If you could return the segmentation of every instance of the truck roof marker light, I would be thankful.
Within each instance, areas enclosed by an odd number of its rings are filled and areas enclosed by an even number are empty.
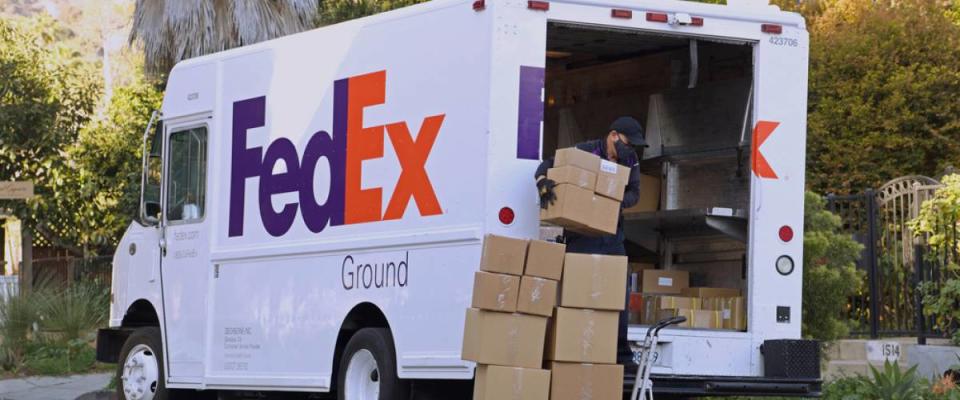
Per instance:
[[[528,0],[528,9],[544,11],[548,11],[550,7],[550,3],[548,1]]]
[[[472,6],[474,11],[481,11],[485,9],[485,0],[477,0],[475,1],[474,1]]]
[[[502,224],[506,225],[510,225],[514,222],[515,218],[515,212],[509,207],[502,207],[499,212],[499,219]]]
[[[761,29],[762,33],[775,34],[782,34],[783,30],[783,29],[782,25],[774,24],[762,24]]]
[[[692,17],[692,20],[690,24],[692,26],[697,26],[699,27],[704,26],[704,19],[701,17]]]
[[[667,13],[662,13],[646,12],[646,21],[652,22],[665,23],[669,23],[669,17]]]
[[[778,233],[780,240],[786,243],[792,240],[794,236],[794,232],[792,228],[788,225],[784,225],[779,229]]]
[[[632,10],[622,9],[613,9],[611,13],[612,18],[628,19],[632,19],[633,15],[633,14]]]

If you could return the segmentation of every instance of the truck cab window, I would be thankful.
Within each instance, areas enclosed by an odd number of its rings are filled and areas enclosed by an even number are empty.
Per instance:
[[[169,160],[166,209],[168,221],[194,221],[202,219],[204,215],[206,175],[206,161],[207,131],[206,127],[198,127],[171,133],[169,140]]]
[[[144,225],[152,225],[159,221],[161,214],[161,191],[163,127],[162,121],[158,121],[146,149],[143,150],[147,152],[146,159],[143,183],[142,208],[141,218]]]

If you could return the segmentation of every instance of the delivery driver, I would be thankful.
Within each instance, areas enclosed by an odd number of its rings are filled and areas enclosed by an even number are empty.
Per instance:
[[[636,119],[627,116],[618,118],[611,124],[609,132],[602,138],[576,144],[576,148],[595,154],[602,158],[630,168],[629,180],[623,197],[616,235],[594,236],[585,236],[570,232],[564,233],[568,252],[611,255],[625,255],[622,210],[636,204],[639,198],[639,158],[633,146],[639,146],[641,153],[646,144],[642,127]],[[541,208],[546,208],[556,200],[554,189],[556,183],[546,177],[547,170],[553,167],[554,161],[552,157],[543,161],[536,171],[536,184],[539,194]],[[618,347],[618,363],[625,364],[633,361],[633,354],[627,342],[627,334],[629,293],[625,293],[625,309],[621,314],[619,320]]]

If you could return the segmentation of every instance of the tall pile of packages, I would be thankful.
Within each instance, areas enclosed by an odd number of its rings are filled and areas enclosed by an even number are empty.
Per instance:
[[[627,257],[566,253],[564,244],[488,235],[484,239],[480,270],[475,276],[472,306],[467,311],[462,356],[477,363],[474,400],[510,399],[515,400],[621,400],[623,393],[623,366],[616,364],[619,311],[623,310],[627,280]],[[630,171],[618,164],[602,162],[596,155],[574,149],[562,149],[557,152],[554,168],[548,170],[548,177],[556,182],[557,201],[541,213],[541,220],[584,235],[611,234],[616,232],[620,204]]]

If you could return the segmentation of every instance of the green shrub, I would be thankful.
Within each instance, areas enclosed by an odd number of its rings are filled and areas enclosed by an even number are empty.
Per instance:
[[[109,309],[109,288],[101,284],[85,282],[80,282],[64,289],[49,289],[39,293],[37,304],[41,318],[40,329],[46,333],[54,335],[57,339],[65,341],[84,339],[86,335],[103,325],[108,317]]]
[[[95,364],[95,350],[84,340],[71,340],[69,341],[43,341],[32,343],[29,347],[24,361],[24,365],[27,372],[44,375],[64,375],[89,371]]]
[[[944,186],[936,191],[933,197],[923,203],[918,217],[909,223],[910,229],[917,234],[925,234],[931,251],[927,255],[932,259],[943,254],[954,254],[958,250],[955,246],[959,243],[958,230],[960,220],[960,175],[953,174],[942,178]],[[935,318],[936,327],[949,336],[956,344],[960,344],[960,330],[956,329],[960,321],[960,268],[956,259],[932,260],[938,262],[946,262],[945,268],[941,268],[943,282],[927,282],[920,287],[923,296],[924,313]]]
[[[826,209],[824,200],[817,194],[808,192],[805,197],[803,284],[802,327],[804,336],[826,342],[838,339],[849,333],[850,323],[843,314],[851,296],[855,295],[861,288],[864,277],[862,271],[857,271],[855,263],[864,247],[852,239],[848,234],[841,232],[841,219]]]
[[[38,319],[37,308],[30,295],[23,294],[0,301],[0,368],[7,370],[12,370],[22,361],[33,325]]]

